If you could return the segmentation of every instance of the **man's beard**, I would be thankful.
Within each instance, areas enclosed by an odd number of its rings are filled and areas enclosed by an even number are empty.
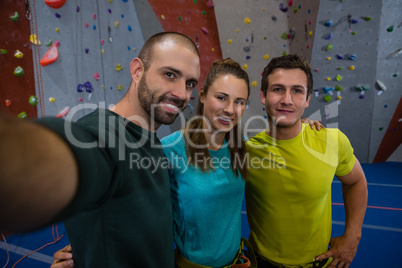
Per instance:
[[[139,83],[138,92],[138,96],[141,106],[149,116],[153,119],[156,123],[161,124],[169,125],[173,123],[178,115],[185,107],[184,101],[175,100],[173,99],[169,99],[163,95],[158,98],[154,95],[156,90],[151,90],[148,86],[145,80],[145,76],[143,76]],[[179,110],[177,113],[170,113],[166,111],[160,106],[160,102],[164,100],[168,100],[176,104]]]

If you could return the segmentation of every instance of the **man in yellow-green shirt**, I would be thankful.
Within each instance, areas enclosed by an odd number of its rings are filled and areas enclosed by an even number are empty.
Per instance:
[[[356,253],[361,235],[361,231],[367,203],[367,182],[359,162],[353,154],[353,150],[347,137],[337,129],[324,129],[316,131],[301,123],[301,118],[310,101],[313,84],[310,66],[295,54],[272,59],[268,66],[264,69],[260,95],[267,112],[269,128],[258,134],[246,143],[249,154],[249,177],[246,184],[246,199],[248,219],[251,230],[249,240],[257,255],[258,267],[342,267],[349,267]],[[341,182],[343,189],[346,216],[345,233],[339,237],[331,238],[331,184],[335,174]]]

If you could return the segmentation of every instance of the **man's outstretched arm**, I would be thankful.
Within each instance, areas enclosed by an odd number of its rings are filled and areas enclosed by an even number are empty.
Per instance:
[[[0,232],[21,232],[31,230],[49,222],[71,202],[77,190],[78,182],[78,168],[72,152],[66,143],[56,134],[42,126],[25,120],[18,120],[0,113]]]

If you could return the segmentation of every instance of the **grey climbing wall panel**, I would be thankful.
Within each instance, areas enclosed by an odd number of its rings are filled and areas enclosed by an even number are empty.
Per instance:
[[[147,27],[145,22],[140,23],[137,14],[141,14],[142,18],[146,18],[151,25],[156,25],[156,19],[147,2],[136,3],[142,12],[137,11],[133,1],[68,1],[61,9],[53,9],[49,7],[42,1],[31,1],[35,11],[32,21],[42,45],[33,49],[39,49],[42,58],[48,49],[45,43],[50,39],[61,42],[58,49],[59,57],[54,63],[44,67],[36,68],[37,80],[37,94],[42,87],[44,102],[44,108],[46,116],[56,116],[64,107],[69,106],[72,112],[76,110],[73,120],[75,120],[91,111],[95,106],[108,107],[122,98],[131,83],[130,68],[130,61],[137,56],[144,42],[143,31],[141,27]],[[77,86],[86,82],[90,82],[93,88],[93,93],[77,92]],[[161,27],[145,28],[147,36],[160,31]],[[95,104],[88,109],[81,109],[76,106],[80,104]],[[99,81],[94,78],[95,73],[99,74]],[[48,98],[55,98],[54,103],[50,102]],[[117,72],[117,65],[123,67]],[[60,18],[55,17],[58,12]]]

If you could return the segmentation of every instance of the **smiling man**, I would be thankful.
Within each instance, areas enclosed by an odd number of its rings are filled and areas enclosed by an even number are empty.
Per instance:
[[[0,114],[0,160],[0,231],[19,232],[38,228],[63,220],[72,246],[75,267],[174,267],[173,224],[168,172],[165,165],[158,165],[160,159],[164,158],[160,142],[155,133],[161,124],[171,124],[187,104],[200,76],[200,58],[195,44],[183,34],[166,32],[155,35],[145,43],[138,57],[132,60],[130,67],[132,82],[125,96],[110,110],[98,109],[74,123],[54,118],[42,118],[36,123],[18,120]],[[148,159],[146,167],[134,165],[128,160],[135,154],[141,159]],[[95,146],[77,146],[76,140],[82,145],[95,144]]]
[[[361,235],[361,231],[367,203],[367,183],[359,162],[353,154],[353,150],[347,137],[337,129],[323,129],[317,132],[301,122],[301,118],[310,101],[313,85],[313,81],[310,66],[295,54],[272,59],[264,70],[261,85],[261,101],[266,106],[269,128],[258,134],[247,142],[250,161],[249,177],[246,183],[246,195],[247,213],[251,232],[249,240],[257,254],[258,267],[349,267],[356,253]],[[341,182],[344,196],[346,220],[344,236],[331,238],[332,217],[331,212],[331,184],[335,174]],[[265,163],[271,162],[269,166],[257,163]]]

